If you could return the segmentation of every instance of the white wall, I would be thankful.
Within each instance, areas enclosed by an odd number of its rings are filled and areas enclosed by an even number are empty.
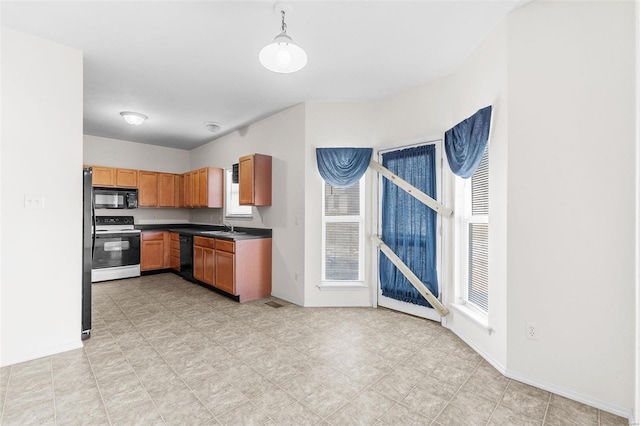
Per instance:
[[[82,198],[82,85],[83,77],[81,52],[2,27],[1,57],[2,101],[1,120],[1,224],[2,268],[0,273],[1,319],[0,365],[11,364],[83,346],[81,342]],[[24,194],[44,196],[45,209],[24,209]],[[59,232],[64,223],[64,236]]]
[[[634,295],[635,239],[634,138],[636,114],[634,99],[634,4],[630,2],[535,2],[517,10],[508,19],[509,146],[508,209],[508,375],[627,416],[633,406],[634,384]],[[524,329],[528,321],[537,323],[541,334],[538,341],[525,339]]]
[[[640,422],[640,120],[637,115],[640,113],[640,83],[636,76],[636,167],[636,177],[635,181],[636,189],[636,211],[635,215],[636,219],[636,245],[635,249],[636,257],[636,304],[635,308],[636,320],[636,344],[635,357],[636,361],[635,368],[635,392],[634,415],[632,421]],[[640,7],[636,6],[635,10],[636,52],[636,74],[640,69]]]
[[[253,208],[254,219],[246,221],[236,219],[227,221],[237,226],[268,228],[273,229],[273,279],[272,294],[285,300],[302,305],[304,301],[304,238],[305,166],[304,159],[305,137],[305,105],[298,105],[240,130],[215,140],[190,152],[192,169],[205,166],[228,167],[237,162],[240,156],[255,153],[265,154],[273,156],[273,193],[272,206]],[[193,211],[192,222],[209,222],[211,213],[207,211]],[[225,220],[219,211],[219,216],[213,219],[214,224]]]
[[[322,236],[322,190],[324,183],[317,170],[316,147],[372,147],[372,107],[370,103],[354,103],[314,102],[306,104],[305,144],[304,159],[306,169],[305,178],[305,217],[303,230],[305,235],[305,270],[304,281],[305,295],[304,306],[371,306],[376,279],[371,272],[371,250],[365,250],[365,282],[369,288],[359,289],[332,289],[324,287],[322,291],[318,286],[321,284]],[[370,247],[372,215],[366,213],[365,234],[365,247]],[[366,172],[365,189],[367,194],[372,193],[373,178],[371,172]],[[370,213],[372,198],[367,196],[366,211]]]
[[[189,151],[185,150],[144,144],[128,141],[106,138],[90,135],[83,135],[83,164],[100,166],[124,168],[171,173],[181,173],[191,170]],[[191,217],[191,209],[185,209],[139,208],[134,210],[111,210],[101,209],[96,211],[97,215],[123,215],[134,216],[135,224],[184,223],[189,222]],[[128,125],[122,121],[123,126]]]

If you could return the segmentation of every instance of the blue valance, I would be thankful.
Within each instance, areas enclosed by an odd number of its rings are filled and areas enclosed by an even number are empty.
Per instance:
[[[488,140],[491,118],[492,106],[488,106],[476,112],[476,113],[445,132],[445,149],[449,165],[453,173],[465,179],[470,178],[478,167],[484,153]]]
[[[318,170],[321,176],[326,182],[335,187],[342,188],[350,187],[357,182],[364,174],[370,162],[373,150],[372,148],[317,148],[316,151]]]

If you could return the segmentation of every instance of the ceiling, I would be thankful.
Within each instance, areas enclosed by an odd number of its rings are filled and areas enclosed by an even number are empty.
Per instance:
[[[4,1],[0,3],[1,23],[16,30],[82,50],[84,57],[84,133],[99,136],[183,149],[191,149],[294,105],[308,101],[368,101],[388,96],[442,77],[454,71],[494,27],[512,10],[522,5],[526,0],[477,0],[397,1],[290,1],[291,12],[286,15],[288,34],[308,53],[309,61],[306,67],[294,74],[277,74],[263,68],[258,61],[258,52],[280,32],[280,17],[271,1],[72,1],[62,2]],[[129,126],[121,119],[119,112],[128,110],[146,114],[149,118],[142,126]],[[214,135],[203,126],[205,121],[219,122],[223,129]]]

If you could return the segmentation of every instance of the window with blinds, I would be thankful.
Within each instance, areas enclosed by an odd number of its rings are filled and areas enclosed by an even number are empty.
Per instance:
[[[361,281],[363,277],[364,218],[363,213],[363,178],[359,182],[348,188],[336,188],[324,182],[323,195],[323,273],[322,280],[327,281]]]
[[[466,220],[468,240],[467,244],[468,259],[466,301],[484,312],[488,314],[489,302],[489,226],[488,222],[489,208],[489,150],[487,146],[478,168],[471,178],[470,203],[470,214]]]

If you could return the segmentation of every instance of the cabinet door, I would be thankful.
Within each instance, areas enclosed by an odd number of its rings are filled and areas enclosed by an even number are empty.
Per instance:
[[[235,276],[234,263],[235,257],[233,253],[230,253],[216,250],[215,255],[215,286],[224,291],[231,294],[235,294]]]
[[[224,169],[209,167],[207,174],[207,183],[206,206],[212,208],[222,208],[224,204],[223,202],[224,198]]]
[[[190,204],[194,207],[201,207],[200,200],[200,183],[197,169],[194,171],[190,172],[192,189],[191,188],[192,204]]]
[[[254,200],[254,159],[253,155],[241,157],[239,160],[239,205],[252,205]]]
[[[156,207],[158,204],[158,172],[139,171],[139,196],[138,203],[139,207]]]
[[[178,207],[184,207],[184,195],[183,191],[184,181],[184,176],[182,175],[176,175],[174,179],[175,187],[175,206]]]
[[[199,187],[198,196],[198,206],[203,207],[208,207],[208,201],[207,197],[208,191],[208,168],[198,169],[198,183]]]
[[[175,178],[173,174],[161,173],[158,176],[158,207],[175,207]]]
[[[202,281],[210,285],[214,285],[215,273],[215,264],[214,260],[215,256],[215,250],[208,248],[203,248],[203,269],[204,267],[203,275],[203,279]]]
[[[92,166],[93,171],[92,178],[92,186],[114,186],[116,179],[116,169],[113,168]]]
[[[144,271],[161,269],[165,268],[165,232],[144,232],[141,237],[141,270]]]
[[[137,188],[138,186],[138,171],[129,169],[116,169],[116,181],[115,185],[118,187]]]
[[[193,266],[193,274],[194,278],[200,281],[204,281],[204,248],[200,246],[194,245]]]

